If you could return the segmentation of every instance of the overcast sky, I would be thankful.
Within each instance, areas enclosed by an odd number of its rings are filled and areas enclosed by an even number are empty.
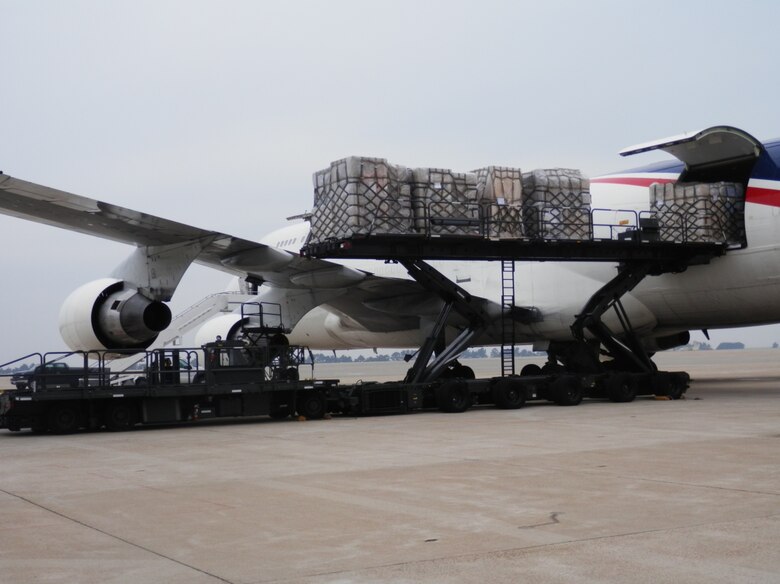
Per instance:
[[[590,176],[627,166],[616,154],[624,146],[715,124],[733,124],[763,139],[780,136],[776,33],[780,17],[780,3],[773,1],[506,1],[220,1],[0,0],[0,71],[3,77],[0,92],[0,169],[10,175],[191,224],[252,239],[284,224],[284,218],[311,208],[311,173],[346,154],[381,156],[400,164],[468,169],[490,164],[532,167],[561,166],[580,168]],[[31,351],[63,348],[57,329],[57,313],[64,298],[80,284],[105,276],[132,250],[125,246],[1,216],[0,362]],[[194,267],[174,299],[175,310],[226,285],[225,275]],[[780,329],[725,334],[756,345],[780,341]]]

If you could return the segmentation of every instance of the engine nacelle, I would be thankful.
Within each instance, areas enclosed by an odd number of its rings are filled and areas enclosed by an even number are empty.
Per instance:
[[[653,352],[662,351],[685,345],[690,342],[690,335],[689,331],[684,331],[682,332],[666,336],[649,339],[642,339],[642,347],[649,352]]]
[[[194,342],[196,347],[200,347],[210,342],[215,342],[217,335],[223,340],[233,340],[237,338],[245,319],[238,313],[228,313],[211,319],[200,327],[196,333]]]
[[[152,344],[160,332],[169,326],[172,317],[170,309],[164,303],[147,298],[139,293],[136,289],[128,287],[123,281],[112,278],[105,278],[88,283],[80,287],[68,296],[60,310],[59,325],[62,338],[71,349],[84,351],[110,349],[132,349],[143,350]]]

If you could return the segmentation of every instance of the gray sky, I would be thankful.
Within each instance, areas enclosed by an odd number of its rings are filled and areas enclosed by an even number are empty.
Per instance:
[[[764,139],[779,136],[775,44],[780,3],[772,1],[534,2],[502,1],[230,1],[1,0],[0,68],[2,72],[0,170],[17,177],[202,227],[256,239],[311,205],[311,173],[348,154],[386,157],[401,164],[469,169],[489,164],[578,167],[590,176],[651,160],[622,161],[616,154],[624,146],[715,124],[732,124]],[[131,250],[125,246],[0,216],[0,264],[5,285],[0,288],[0,361],[37,350],[63,348],[57,329],[57,314],[64,298],[80,284],[107,275]],[[224,288],[225,275],[194,267],[174,299],[174,308],[184,308],[204,293]],[[780,341],[779,328],[720,334],[757,345]]]

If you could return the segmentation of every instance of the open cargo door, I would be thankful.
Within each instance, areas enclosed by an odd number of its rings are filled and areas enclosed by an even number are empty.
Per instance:
[[[716,182],[720,181],[737,182],[746,186],[752,169],[764,149],[760,141],[749,134],[737,128],[728,126],[716,126],[709,128],[630,147],[620,152],[621,157],[656,150],[662,150],[676,157],[685,164],[685,169],[678,179],[679,183],[694,182]]]

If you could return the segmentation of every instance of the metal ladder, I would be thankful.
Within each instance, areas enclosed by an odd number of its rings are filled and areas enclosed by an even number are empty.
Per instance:
[[[513,315],[515,303],[515,260],[501,260],[501,306],[502,310],[501,323],[502,330],[501,341],[501,372],[504,377],[515,374],[515,329]]]

